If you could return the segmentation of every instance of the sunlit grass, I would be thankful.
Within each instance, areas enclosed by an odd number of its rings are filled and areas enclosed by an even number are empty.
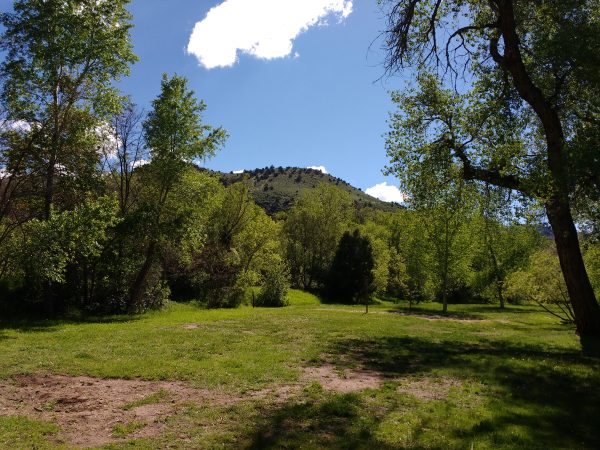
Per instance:
[[[243,307],[233,310],[205,310],[193,305],[171,304],[163,310],[134,317],[116,317],[99,321],[78,322],[7,323],[0,328],[0,378],[26,373],[50,373],[104,377],[181,380],[202,388],[216,388],[243,400],[233,405],[189,406],[169,418],[163,434],[134,444],[143,447],[176,446],[181,435],[186,437],[180,448],[210,448],[218,446],[241,448],[486,448],[600,448],[600,362],[582,357],[574,331],[534,308],[509,306],[504,312],[492,305],[451,305],[449,316],[441,316],[438,303],[423,303],[408,313],[407,305],[381,302],[364,314],[364,307],[322,304],[311,294],[291,291],[291,306],[279,309]],[[269,397],[244,400],[247,392],[302,382],[302,367],[326,362],[342,368],[359,368],[381,374],[384,380],[380,388],[344,394],[325,390],[317,383],[310,384],[281,403]],[[4,446],[18,434],[23,448],[47,448],[56,427],[20,418],[0,418],[0,442]],[[131,446],[124,441],[110,447]],[[125,439],[129,432],[114,431]],[[160,397],[140,401],[161,402]]]

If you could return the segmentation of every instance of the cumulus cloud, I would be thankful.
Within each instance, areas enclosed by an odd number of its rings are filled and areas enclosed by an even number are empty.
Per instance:
[[[395,185],[390,185],[386,182],[384,182],[366,189],[365,193],[371,196],[379,199],[386,202],[393,202],[400,203],[404,201],[404,196],[401,191]]]
[[[319,171],[325,174],[327,174],[329,173],[325,167],[321,165],[322,166],[308,166],[307,169],[311,169]]]
[[[239,52],[251,55],[258,58],[268,60],[292,55],[293,41],[300,34],[313,26],[326,25],[329,18],[334,18],[341,22],[352,13],[353,0],[226,0],[210,10],[202,21],[196,23],[188,44],[187,52],[196,56],[201,65],[208,69],[233,66],[236,62]],[[298,57],[298,53],[294,52],[293,57]]]
[[[235,170],[234,169],[233,174],[240,174],[244,173],[244,170]]]

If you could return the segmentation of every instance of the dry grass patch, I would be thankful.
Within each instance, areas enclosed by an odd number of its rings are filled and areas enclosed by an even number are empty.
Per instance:
[[[242,400],[216,391],[196,389],[180,382],[155,382],[136,380],[112,379],[102,379],[87,377],[74,377],[55,375],[18,376],[10,380],[0,383],[0,416],[26,416],[32,419],[58,423],[61,431],[58,437],[62,442],[76,446],[100,446],[125,437],[129,439],[154,436],[160,433],[164,426],[164,420],[175,412],[184,404],[191,402],[200,405],[227,405]]]
[[[453,388],[459,388],[462,386],[462,382],[456,379],[447,377],[437,378],[424,377],[419,379],[407,379],[403,380],[396,390],[400,393],[405,394],[409,394],[419,399],[426,400],[443,400],[447,398]]]
[[[344,393],[355,392],[367,389],[378,389],[386,379],[381,373],[362,369],[352,369],[348,368],[342,369],[337,369],[331,364],[326,364],[316,367],[305,367],[302,379],[306,381],[318,382],[324,389]]]

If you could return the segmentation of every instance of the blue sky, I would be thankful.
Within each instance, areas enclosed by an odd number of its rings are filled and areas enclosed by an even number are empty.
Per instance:
[[[401,78],[380,79],[384,72],[379,41],[370,46],[385,26],[384,16],[374,0],[134,0],[129,4],[134,20],[133,43],[140,60],[132,69],[132,76],[119,83],[122,90],[131,95],[135,103],[146,108],[158,93],[162,73],[186,75],[197,95],[207,103],[205,122],[224,127],[230,135],[227,144],[215,158],[206,162],[206,166],[215,170],[230,171],[268,166],[324,166],[329,172],[364,190],[380,183],[397,184],[393,178],[383,176],[381,171],[387,162],[382,135],[386,132],[388,112],[394,109],[387,91],[401,87]],[[196,54],[205,56],[205,64],[187,50],[194,27],[202,22],[194,47]],[[256,45],[232,60],[231,51],[254,40]],[[13,2],[0,0],[3,10]],[[303,23],[303,31],[288,45]],[[213,67],[216,63],[232,63],[227,67]]]

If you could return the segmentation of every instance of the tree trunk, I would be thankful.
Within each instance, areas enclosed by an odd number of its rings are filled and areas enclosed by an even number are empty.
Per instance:
[[[49,220],[51,216],[52,212],[52,208],[54,196],[54,172],[55,168],[53,162],[50,162],[47,168],[45,180],[44,205],[44,219]]]
[[[504,56],[499,55],[497,41],[492,39],[490,48],[493,59],[511,74],[515,87],[521,98],[530,105],[540,120],[545,134],[547,149],[547,162],[549,171],[552,175],[553,193],[545,204],[547,215],[553,230],[561,267],[575,315],[577,330],[584,353],[600,355],[600,308],[597,302],[583,262],[577,233],[571,213],[568,194],[569,190],[568,182],[569,178],[567,157],[564,147],[564,133],[560,116],[552,104],[544,95],[543,91],[534,83],[527,70],[521,52],[514,11],[514,1],[506,0],[498,4],[498,21],[504,44]]]
[[[548,218],[551,224],[562,271],[574,312],[578,335],[579,335],[584,353],[591,354],[600,354],[600,310],[582,258],[577,232],[571,213],[568,201],[557,199],[553,199],[545,205]]]
[[[147,248],[145,260],[132,286],[130,300],[128,307],[129,312],[134,312],[138,306],[142,298],[147,278],[153,264],[156,251],[156,241],[151,241]]]
[[[503,294],[503,284],[501,281],[497,280],[496,285],[497,283],[497,292],[500,303],[500,309],[505,309],[505,300]]]

